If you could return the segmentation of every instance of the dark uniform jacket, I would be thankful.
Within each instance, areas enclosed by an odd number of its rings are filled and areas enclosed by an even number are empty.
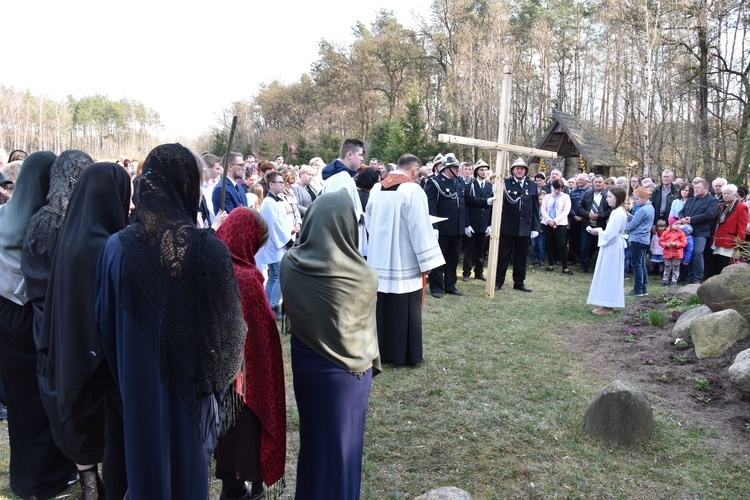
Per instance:
[[[474,179],[472,183],[468,186],[464,195],[467,207],[468,215],[468,220],[467,225],[472,227],[476,234],[484,234],[491,221],[492,206],[487,204],[487,200],[493,196],[492,183],[485,179],[483,188],[480,188],[480,183],[478,179]]]
[[[463,235],[466,224],[466,218],[464,194],[465,182],[461,179],[450,179],[441,173],[428,179],[424,188],[428,201],[429,215],[448,218],[447,220],[440,222],[435,225],[441,235],[450,236]]]
[[[658,185],[653,192],[650,199],[654,208],[655,215],[654,220],[654,225],[659,219],[667,221],[670,212],[672,203],[679,194],[674,183],[672,183],[667,194],[667,201],[665,207],[665,212],[661,213],[660,211],[662,199],[662,190],[663,184]]]
[[[524,237],[529,237],[532,231],[540,231],[540,217],[538,195],[538,187],[532,179],[527,177],[523,179],[523,186],[512,176],[504,180],[504,190],[505,198],[503,202],[502,215],[500,234],[505,236]]]
[[[595,192],[593,189],[583,194],[581,199],[577,214],[583,218],[581,222],[583,229],[587,225],[594,227],[604,228],[611,213],[612,209],[606,201],[608,193],[607,189],[603,189],[601,193],[602,196],[600,205],[597,210],[594,206],[594,198]],[[600,216],[594,221],[590,221],[589,214],[592,210],[596,213]]]

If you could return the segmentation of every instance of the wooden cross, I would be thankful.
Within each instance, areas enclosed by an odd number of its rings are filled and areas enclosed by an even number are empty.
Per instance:
[[[496,182],[498,188],[491,221],[490,245],[485,295],[488,299],[494,297],[495,280],[497,269],[497,259],[499,251],[499,243],[502,211],[504,198],[503,189],[504,184],[499,184],[509,175],[506,163],[506,152],[510,152],[546,158],[556,158],[558,153],[538,149],[512,145],[507,144],[509,113],[512,84],[513,66],[504,66],[503,70],[504,74],[501,109],[499,124],[498,141],[494,142],[445,134],[441,134],[437,137],[439,142],[483,148],[497,151],[496,164],[498,169]]]

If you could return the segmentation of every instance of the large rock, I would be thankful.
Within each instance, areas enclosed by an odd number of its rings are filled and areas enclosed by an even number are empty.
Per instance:
[[[653,428],[653,412],[644,392],[630,382],[617,380],[604,388],[597,394],[587,410],[582,427],[585,432],[622,445],[630,445],[648,438]]]
[[[733,364],[728,368],[728,377],[731,383],[746,397],[750,398],[750,349],[746,349],[737,355]]]
[[[697,292],[701,284],[690,284],[677,288],[674,293],[674,297],[684,301],[686,301],[693,295],[697,295]]]
[[[700,299],[715,312],[734,308],[750,322],[750,265],[744,263],[727,266],[720,275],[713,276],[704,282],[699,288],[697,294]]]
[[[415,500],[471,500],[471,497],[469,493],[456,487],[448,486],[450,487],[441,487],[428,492],[415,498]]]
[[[721,356],[733,345],[739,340],[746,338],[750,333],[750,323],[739,313],[733,309],[729,309],[710,314],[693,320],[690,326],[691,339],[695,347],[696,357],[701,358],[712,358]]]
[[[690,324],[696,319],[708,315],[712,313],[711,309],[708,306],[704,305],[699,307],[691,309],[682,314],[677,320],[674,327],[673,326],[672,334],[675,338],[690,339]]]

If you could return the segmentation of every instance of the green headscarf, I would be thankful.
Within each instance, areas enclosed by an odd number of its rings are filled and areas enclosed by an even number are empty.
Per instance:
[[[299,246],[289,251],[281,260],[280,281],[284,302],[284,310],[290,321],[291,333],[318,354],[351,373],[361,374],[373,366],[375,375],[381,371],[376,327],[375,312],[378,280],[375,272],[358,252],[358,224],[350,196],[345,189],[319,196],[309,208],[303,221]]]

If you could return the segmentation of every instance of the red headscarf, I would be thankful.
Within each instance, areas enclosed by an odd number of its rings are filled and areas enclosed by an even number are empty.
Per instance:
[[[286,456],[286,402],[281,344],[274,314],[264,291],[264,277],[256,266],[254,256],[261,246],[261,230],[256,214],[246,209],[232,211],[216,233],[216,237],[226,245],[230,252],[240,291],[244,318],[248,326],[247,336],[244,348],[245,370],[239,374],[236,386],[237,392],[243,396],[243,401],[261,421],[261,447],[260,451],[261,475],[265,484],[269,486],[277,482],[284,475]]]

